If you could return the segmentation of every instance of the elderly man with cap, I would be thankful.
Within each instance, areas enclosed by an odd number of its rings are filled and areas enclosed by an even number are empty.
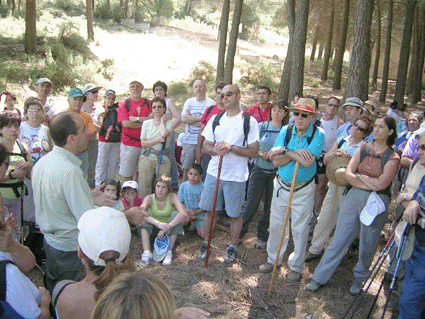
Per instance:
[[[54,101],[48,97],[52,89],[52,83],[48,78],[44,77],[37,79],[36,86],[37,98],[42,101],[43,105],[43,109],[45,114],[44,121],[47,125],[49,124],[49,120],[59,111],[55,109]]]
[[[129,85],[131,96],[125,100],[120,102],[118,108],[118,123],[122,125],[121,146],[120,150],[121,154],[121,158],[119,174],[122,176],[124,181],[131,180],[138,180],[138,175],[137,171],[138,167],[138,162],[141,151],[141,142],[140,140],[141,128],[144,121],[153,117],[149,100],[141,97],[144,87],[140,80],[132,80]]]
[[[350,135],[352,125],[353,125],[356,120],[363,112],[363,101],[360,99],[356,97],[349,97],[342,106],[345,111],[346,123],[345,123],[338,128],[337,137],[338,138],[342,138],[347,136]]]
[[[313,99],[305,98],[300,98],[292,110],[295,118],[294,125],[288,125],[281,130],[270,153],[274,166],[278,168],[278,174],[275,179],[270,218],[270,233],[267,245],[268,258],[266,263],[260,266],[259,271],[266,274],[273,270],[273,265],[277,258],[280,265],[289,242],[289,223],[286,230],[282,248],[278,257],[277,255],[278,247],[288,203],[291,184],[296,162],[300,164],[290,208],[291,219],[290,225],[294,243],[294,251],[289,257],[288,264],[291,272],[286,276],[289,281],[295,282],[301,280],[301,273],[304,269],[307,244],[309,223],[312,217],[315,189],[314,178],[316,174],[316,160],[320,157],[324,142],[324,130],[311,122],[315,119],[315,103]]]

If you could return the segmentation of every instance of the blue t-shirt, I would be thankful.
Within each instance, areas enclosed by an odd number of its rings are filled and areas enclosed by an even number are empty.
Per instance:
[[[339,127],[337,133],[337,138],[343,138],[351,134],[351,127],[352,125],[350,121],[348,121]]]
[[[321,155],[321,151],[323,147],[324,139],[324,131],[322,128],[318,127],[314,136],[309,145],[307,139],[312,135],[313,127],[313,123],[311,123],[306,133],[300,139],[297,134],[295,124],[293,127],[291,138],[287,146],[292,151],[299,149],[308,149],[311,153],[314,156],[318,159]],[[284,182],[288,184],[292,182],[292,177],[294,173],[295,165],[295,161],[290,161],[289,163],[278,168],[279,175]],[[296,183],[304,182],[312,178],[316,173],[316,163],[313,163],[308,169],[300,165]],[[283,146],[288,127],[288,126],[283,127],[275,142],[274,147]]]
[[[277,137],[282,127],[280,126],[276,128],[272,126],[271,122],[263,122],[259,124],[259,130],[260,134],[259,145],[259,150],[263,152],[268,152],[272,148]],[[276,171],[272,161],[268,161],[259,156],[257,156],[255,160],[254,164],[263,169],[271,171]]]
[[[199,205],[200,200],[202,191],[203,189],[203,182],[199,182],[198,184],[194,185],[192,185],[189,181],[185,181],[187,182],[182,183],[179,189],[178,193],[178,197],[181,202],[185,205],[187,209],[192,210],[197,210],[200,208]],[[203,219],[204,217],[204,213],[196,215],[198,219]]]
[[[425,176],[422,178],[418,189],[413,196],[412,199],[418,201],[419,204],[422,211],[423,212],[425,213]],[[417,241],[424,243],[425,241],[425,229],[421,228],[420,226],[416,225],[415,234]]]

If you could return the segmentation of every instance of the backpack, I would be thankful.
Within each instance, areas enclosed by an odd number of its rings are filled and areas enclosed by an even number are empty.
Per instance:
[[[12,261],[8,260],[4,260],[0,261],[0,318],[15,319],[25,319],[15,311],[6,300],[6,265],[10,263],[11,264],[15,265]]]
[[[247,140],[250,129],[250,124],[249,126],[251,116],[249,113],[245,112],[243,114],[244,121],[243,126],[244,137],[243,144],[244,147],[247,142]],[[212,126],[213,133],[214,133],[217,125],[219,125],[219,122],[222,117],[225,113],[226,112],[222,112],[217,114],[213,121]]]
[[[272,133],[279,134],[280,131],[272,130],[268,130],[269,124],[271,122],[262,122],[260,133],[260,139],[262,138],[265,133]],[[266,123],[266,125],[268,126],[264,127]]]
[[[99,132],[99,134],[105,138],[108,142],[121,142],[122,125],[117,123],[118,114],[117,111],[118,105],[116,102],[106,113],[104,119],[103,124]]]
[[[125,101],[125,105],[128,112],[130,112],[130,107],[131,103],[130,98],[127,98]],[[150,111],[151,111],[151,107],[148,99],[144,98],[142,98],[143,102],[142,106],[143,105],[147,105]]]
[[[388,161],[391,156],[394,152],[394,150],[391,146],[387,149],[382,157],[378,155],[372,154],[369,152],[371,148],[372,144],[373,143],[367,143],[363,148],[361,151],[360,158],[360,164],[367,156],[372,157],[380,158],[381,160],[382,170],[383,170],[385,165]]]
[[[205,115],[206,119],[211,113],[215,106],[215,105],[208,107],[206,111],[206,117]],[[223,112],[222,110],[221,112]]]

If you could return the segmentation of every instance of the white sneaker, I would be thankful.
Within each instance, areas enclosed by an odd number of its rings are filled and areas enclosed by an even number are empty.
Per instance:
[[[149,251],[145,251],[141,256],[141,266],[146,267],[151,263],[152,259],[152,253]]]
[[[168,250],[166,254],[164,259],[163,259],[162,263],[164,266],[168,266],[171,265],[172,258],[172,254],[171,250]]]

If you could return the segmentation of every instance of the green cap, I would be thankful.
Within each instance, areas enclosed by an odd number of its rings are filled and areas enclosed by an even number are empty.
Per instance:
[[[77,88],[74,88],[70,90],[68,94],[68,97],[73,97],[71,98],[80,97],[84,97],[84,96],[81,90]]]

